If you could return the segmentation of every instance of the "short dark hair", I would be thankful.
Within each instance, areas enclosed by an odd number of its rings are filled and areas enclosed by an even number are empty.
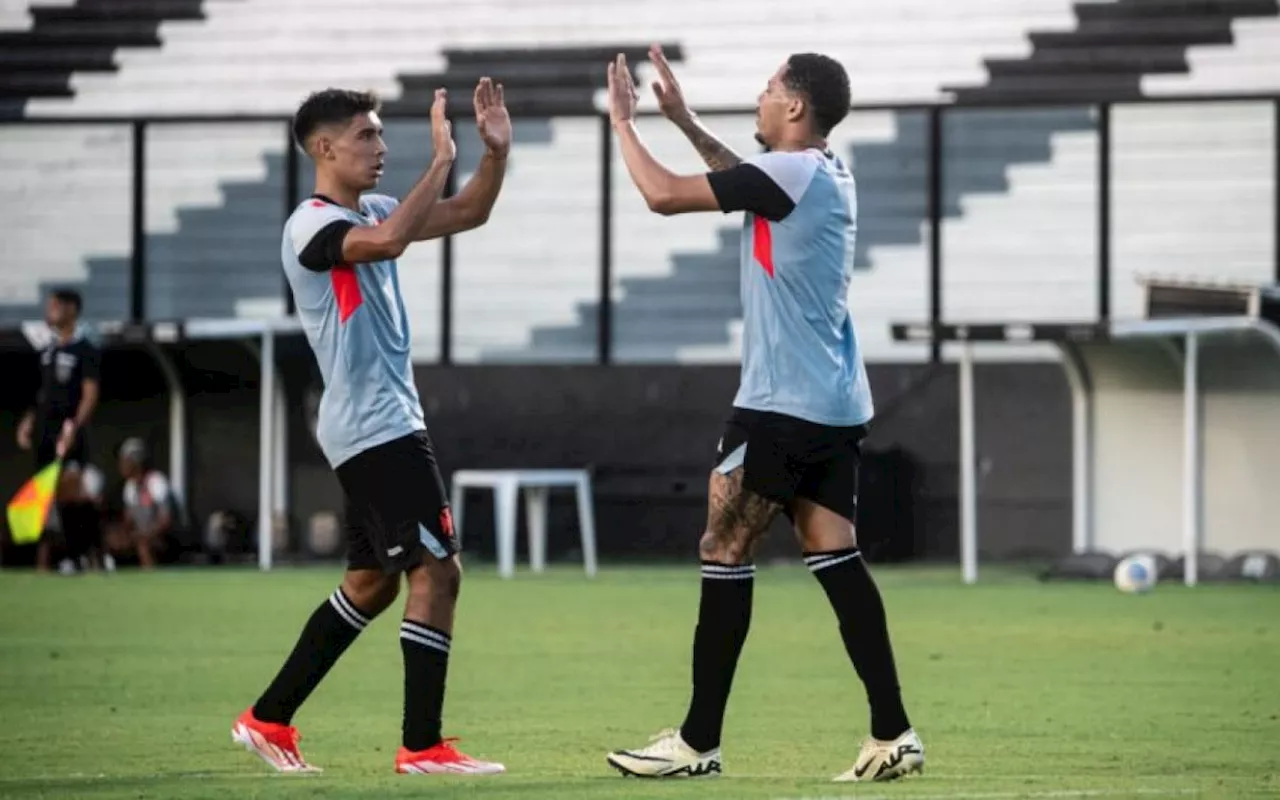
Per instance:
[[[52,297],[62,303],[73,306],[77,314],[81,312],[83,305],[83,301],[79,292],[75,290],[66,288],[60,288],[51,292]]]
[[[792,54],[788,60],[784,83],[789,89],[803,94],[808,98],[819,134],[825,137],[849,112],[851,104],[850,82],[846,71],[838,61],[825,55],[810,53]]]
[[[330,88],[312,94],[301,104],[294,116],[292,126],[293,135],[297,145],[305,150],[307,139],[320,127],[335,124],[346,123],[358,114],[376,112],[381,108],[381,101],[375,93],[368,91],[359,91]]]

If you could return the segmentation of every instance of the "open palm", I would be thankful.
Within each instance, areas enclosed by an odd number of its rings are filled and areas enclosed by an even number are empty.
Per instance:
[[[660,45],[655,43],[649,50],[650,61],[657,70],[658,79],[652,82],[652,88],[658,101],[661,112],[670,120],[677,121],[690,115],[689,109],[680,86]]]
[[[504,92],[501,84],[495,85],[490,78],[484,77],[478,82],[474,96],[474,102],[478,131],[488,150],[498,156],[505,157],[509,151],[512,137],[512,127],[510,117],[504,103]]]

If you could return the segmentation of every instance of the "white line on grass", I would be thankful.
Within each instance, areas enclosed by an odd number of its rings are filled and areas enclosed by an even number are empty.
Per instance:
[[[1130,796],[1165,797],[1195,794],[1196,790],[1186,789],[1116,789],[1051,790],[1018,792],[1012,791],[984,792],[964,792],[944,794],[911,795],[828,795],[806,796],[794,798],[782,798],[779,800],[1013,800],[1021,798],[1047,800],[1067,800],[1075,798],[1088,798]]]
[[[880,794],[812,795],[779,798],[779,800],[1017,800],[1023,798],[1030,800],[1067,800],[1124,796],[1171,797],[1197,794],[1198,790],[1178,789],[1103,788],[1105,789],[973,792],[895,795]],[[172,772],[166,773],[125,774],[120,775],[73,773],[59,775],[11,776],[0,776],[0,785],[8,784],[68,781],[112,781],[182,779],[212,780],[263,779],[299,780],[312,776],[307,773]]]
[[[273,772],[251,773],[227,772],[172,772],[166,773],[107,774],[70,773],[58,775],[48,774],[29,776],[0,776],[0,784],[7,784],[64,781],[114,781],[180,779],[189,780],[254,779],[285,777],[296,779],[311,773],[283,773]]]

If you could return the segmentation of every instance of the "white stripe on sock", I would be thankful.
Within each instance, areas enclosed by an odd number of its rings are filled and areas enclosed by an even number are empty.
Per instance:
[[[803,556],[803,559],[806,564],[823,561],[854,553],[861,552],[856,548],[851,548],[853,549],[825,552],[813,553]]]
[[[401,629],[402,632],[408,632],[422,637],[434,639],[447,647],[451,644],[451,637],[444,633],[418,624],[408,620],[402,620]]]
[[[361,623],[361,627],[367,626],[370,622],[369,618],[357,609],[345,596],[340,589],[336,589],[332,597],[342,605],[349,614]]]
[[[840,556],[830,556],[820,560],[807,562],[809,567],[810,571],[815,573],[819,571],[860,557],[860,551],[856,551]]]
[[[755,570],[755,565],[751,564],[745,565],[730,565],[704,564],[701,568],[703,574],[715,573],[724,574],[732,574],[753,573]]]
[[[824,561],[836,558],[841,556],[860,553],[857,547],[853,549],[809,554],[804,556],[803,559],[806,564]]]
[[[343,620],[356,630],[361,631],[365,628],[365,624],[351,614],[338,599],[339,595],[336,591],[329,599],[331,605]]]
[[[716,580],[737,580],[744,581],[753,579],[755,572],[754,566],[734,571],[713,571],[704,566],[701,576],[705,579]]]
[[[401,628],[400,637],[405,640],[413,642],[442,652],[448,654],[450,650],[449,644],[441,642],[435,639],[427,638]]]

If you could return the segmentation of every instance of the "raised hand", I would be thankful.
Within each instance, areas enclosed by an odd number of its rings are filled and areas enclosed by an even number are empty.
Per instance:
[[[446,115],[447,95],[447,89],[436,89],[430,114],[433,146],[433,158],[438,161],[453,162],[456,158],[456,146],[453,140],[451,124]]]
[[[661,111],[668,119],[678,122],[688,118],[691,113],[684,97],[680,86],[659,44],[653,44],[649,51],[650,60],[658,72],[658,79],[651,84]]]
[[[638,94],[624,54],[619,53],[614,61],[609,64],[607,72],[607,79],[609,110],[611,122],[616,124],[633,120],[638,102]]]
[[[22,450],[30,450],[33,443],[34,421],[30,415],[25,415],[19,423],[17,430],[17,443]]]
[[[495,85],[489,77],[484,77],[478,82],[473,98],[479,135],[490,153],[499,158],[505,158],[508,154],[512,138],[512,124],[504,102],[504,91],[501,82]]]

